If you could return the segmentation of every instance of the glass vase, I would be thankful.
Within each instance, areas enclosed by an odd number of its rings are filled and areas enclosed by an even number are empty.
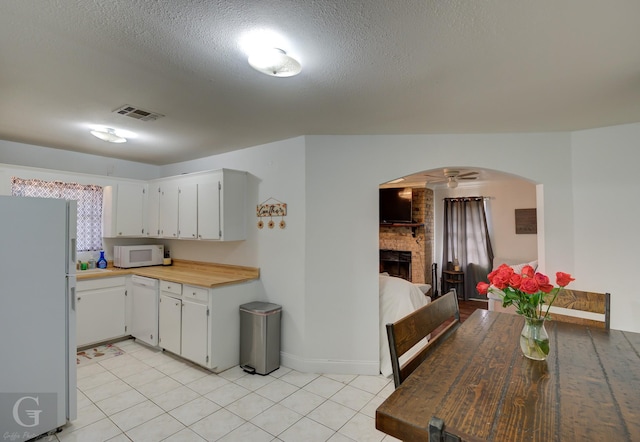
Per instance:
[[[545,360],[549,352],[549,337],[544,326],[544,319],[530,318],[525,317],[525,324],[522,330],[520,338],[520,346],[523,353],[527,358],[535,360]]]

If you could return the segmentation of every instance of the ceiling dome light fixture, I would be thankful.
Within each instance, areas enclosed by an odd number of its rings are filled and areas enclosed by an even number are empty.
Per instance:
[[[271,76],[280,77],[288,77],[296,75],[301,72],[301,65],[297,60],[287,54],[284,50],[277,48],[270,48],[261,50],[250,55],[248,59],[249,65],[258,71]]]
[[[127,142],[127,139],[121,136],[116,133],[115,129],[111,128],[106,128],[102,129],[93,129],[89,132],[94,136],[104,141],[112,143],[122,143]]]

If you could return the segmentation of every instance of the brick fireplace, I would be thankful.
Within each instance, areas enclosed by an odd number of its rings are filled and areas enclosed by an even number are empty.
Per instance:
[[[433,285],[431,281],[431,269],[433,249],[433,229],[434,221],[433,198],[433,190],[424,188],[414,188],[412,194],[413,220],[420,227],[391,226],[381,225],[379,232],[380,266],[381,270],[386,266],[401,273],[399,276],[414,283],[427,283]],[[402,252],[403,260],[394,264],[392,260],[384,260],[389,262],[383,262],[383,252]],[[410,254],[409,260],[405,257]]]

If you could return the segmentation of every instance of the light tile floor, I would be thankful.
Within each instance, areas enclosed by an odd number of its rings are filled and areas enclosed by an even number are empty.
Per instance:
[[[283,367],[266,376],[245,374],[238,366],[216,375],[167,353],[160,352],[128,340],[116,343],[126,354],[80,366],[78,370],[78,418],[49,440],[64,442],[113,441],[169,441],[252,441],[312,442],[317,441],[397,441],[375,429],[375,409],[393,390],[393,381],[381,376],[364,376],[303,373]]]

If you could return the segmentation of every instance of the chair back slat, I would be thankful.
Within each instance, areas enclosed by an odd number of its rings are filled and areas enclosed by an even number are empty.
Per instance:
[[[553,305],[555,307],[560,307],[571,310],[595,313],[604,315],[603,321],[566,315],[552,313],[551,315],[554,320],[558,320],[564,322],[568,322],[603,328],[608,330],[610,327],[610,293],[604,293],[590,292],[568,289],[564,289],[559,292]]]
[[[433,348],[450,334],[460,323],[459,309],[455,289],[395,322],[386,326],[389,344],[394,381],[396,387],[425,359]],[[400,358],[422,340],[431,334],[438,329],[437,336],[431,336],[427,345],[407,361],[401,367],[399,362]],[[446,324],[443,328],[438,328]]]

